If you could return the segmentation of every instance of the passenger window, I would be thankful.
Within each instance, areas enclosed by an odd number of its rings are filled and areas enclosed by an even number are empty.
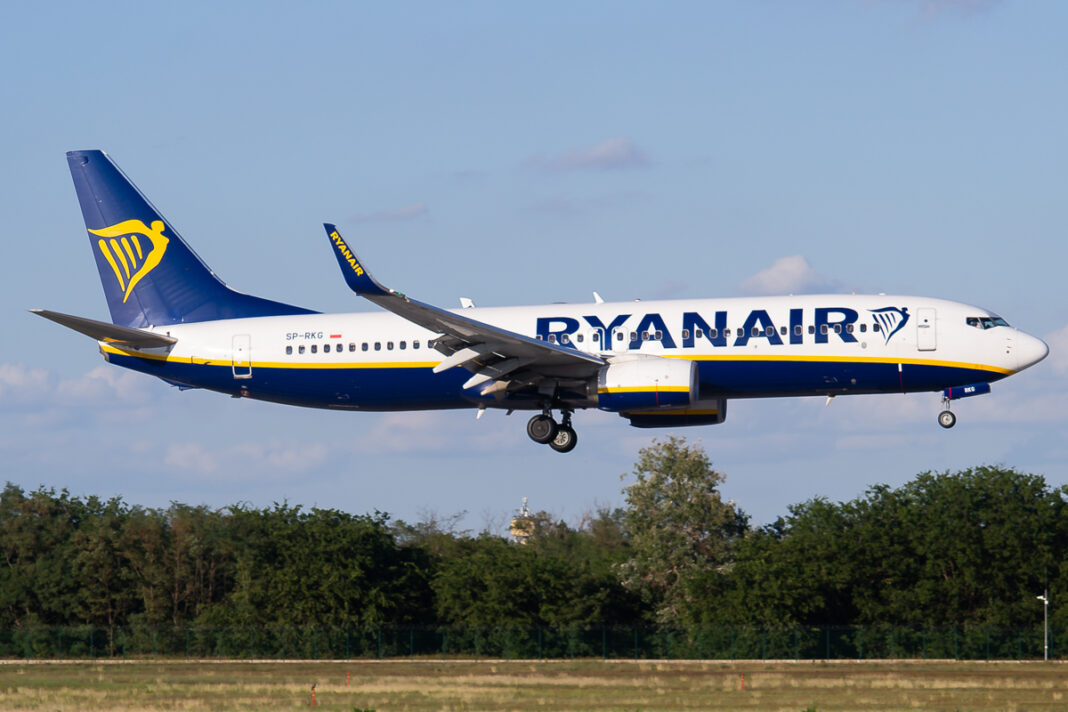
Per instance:
[[[694,332],[696,338],[703,338],[703,328],[697,327]],[[709,333],[712,338],[715,338],[715,331],[713,328]]]
[[[879,323],[874,323],[872,326],[872,331],[875,332],[879,332],[881,331],[881,327]]]
[[[404,351],[407,347],[406,341],[401,341],[399,344],[399,348]]]
[[[775,331],[774,327],[768,325],[765,329],[765,335],[769,337],[774,335]]]
[[[592,337],[591,337],[594,342],[599,342],[601,338],[601,334],[599,331],[595,331],[594,333],[593,331]]]
[[[355,352],[356,350],[356,345],[354,342],[350,342],[349,345],[349,352]]]
[[[363,342],[361,346],[361,350],[365,352],[369,350],[369,345],[367,342]]]
[[[681,333],[683,339],[688,339],[689,337],[689,330],[687,329],[683,329]]]
[[[731,329],[727,327],[724,331],[724,337],[730,338],[731,334]]]
[[[663,333],[660,329],[655,332],[655,339],[658,340],[663,340]]]
[[[815,326],[813,325],[809,325],[808,328],[808,332],[810,335],[815,334]]]
[[[390,341],[388,342],[387,343],[387,350],[393,350],[394,348],[394,342]]]
[[[751,337],[755,337],[760,335],[760,331],[759,327],[752,327],[751,330]]]
[[[786,336],[788,332],[788,330],[786,326],[782,326],[781,328],[780,326],[780,335],[782,336]]]
[[[293,351],[293,347],[291,346],[286,346],[285,351],[286,355],[292,355]]]
[[[642,332],[641,338],[644,342],[650,340],[650,333],[648,332]]]
[[[623,332],[617,329],[616,334],[616,340],[618,341],[622,341],[624,336]]]
[[[550,334],[549,337],[549,343],[553,343],[553,344],[557,343],[557,338],[555,334]]]
[[[794,335],[799,336],[803,335],[802,334],[802,326],[800,325],[794,325],[793,331]]]
[[[543,338],[541,334],[537,334],[539,335],[536,335],[536,339],[539,340],[543,340]]]
[[[577,342],[581,343],[584,341],[584,337],[581,333],[576,336],[576,338]]]
[[[328,344],[324,344],[323,348],[323,352],[328,354],[331,350],[331,346],[328,342]]]
[[[820,333],[824,335],[828,334],[828,325],[824,324],[823,323],[820,327]]]
[[[708,336],[713,339],[719,338],[718,337],[718,329],[714,328],[710,328]],[[700,328],[698,331],[701,332]],[[700,334],[697,335],[700,336]]]
[[[859,329],[861,333],[866,333],[867,329],[867,325],[866,323],[862,323],[861,325],[860,323]]]
[[[637,336],[636,332],[630,332],[630,341],[633,342],[637,340]]]
[[[313,354],[317,353],[317,345],[314,344],[310,346],[311,353]]]
[[[561,335],[560,340],[562,344],[566,344],[570,343],[570,336],[566,333],[562,334]]]
[[[304,345],[300,345],[298,348],[298,353],[300,354],[304,354],[305,352],[305,347]]]
[[[420,341],[418,340],[413,340],[413,342],[412,346],[413,350],[418,350],[420,347]]]
[[[852,324],[848,324],[847,323],[846,328],[847,333],[853,333],[854,331],[854,325]]]
[[[376,351],[380,351],[381,349],[381,342],[375,342],[374,345],[374,350]]]

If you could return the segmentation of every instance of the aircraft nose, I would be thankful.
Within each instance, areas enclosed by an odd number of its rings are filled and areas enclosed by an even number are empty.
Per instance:
[[[1016,340],[1016,353],[1018,361],[1018,369],[1022,370],[1031,366],[1043,360],[1049,354],[1049,347],[1043,340],[1019,331]]]

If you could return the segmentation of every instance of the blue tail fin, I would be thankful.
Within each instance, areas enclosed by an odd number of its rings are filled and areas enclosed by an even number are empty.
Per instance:
[[[97,150],[67,152],[67,158],[114,325],[140,327],[233,318],[313,313],[308,310],[236,292],[220,281],[104,152]]]

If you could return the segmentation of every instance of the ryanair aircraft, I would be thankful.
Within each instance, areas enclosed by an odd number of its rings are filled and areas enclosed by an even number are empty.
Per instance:
[[[104,152],[93,150],[66,154],[110,311],[112,324],[39,309],[36,313],[95,339],[106,361],[160,378],[180,388],[203,388],[241,397],[309,407],[372,411],[467,408],[535,411],[526,428],[532,440],[564,453],[576,447],[573,411],[594,408],[617,413],[643,429],[723,423],[729,399],[740,398],[922,392],[942,392],[941,426],[951,428],[957,419],[948,408],[952,400],[990,392],[990,384],[1043,360],[1048,345],[982,308],[939,299],[884,295],[829,295],[607,303],[596,296],[594,304],[494,308],[441,309],[387,288],[375,280],[334,225],[325,224],[327,238],[350,289],[385,310],[371,313],[324,314],[234,291],[219,280]]]

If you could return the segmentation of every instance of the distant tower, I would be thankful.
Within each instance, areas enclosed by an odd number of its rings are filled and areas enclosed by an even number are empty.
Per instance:
[[[525,544],[534,532],[534,520],[527,505],[527,498],[523,497],[521,507],[511,521],[510,532],[512,541],[519,544]]]

